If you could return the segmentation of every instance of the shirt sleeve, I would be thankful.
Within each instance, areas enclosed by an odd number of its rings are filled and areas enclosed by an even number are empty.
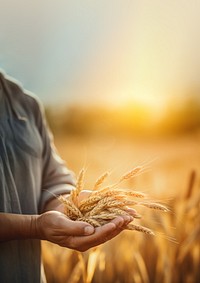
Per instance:
[[[41,198],[39,208],[40,211],[43,211],[44,206],[48,201],[61,194],[69,193],[76,185],[74,173],[67,168],[64,162],[59,155],[55,147],[53,140],[53,136],[47,124],[44,112],[42,105],[38,101],[38,114],[36,118],[38,127],[42,140],[43,147],[42,158],[42,175],[41,194]]]

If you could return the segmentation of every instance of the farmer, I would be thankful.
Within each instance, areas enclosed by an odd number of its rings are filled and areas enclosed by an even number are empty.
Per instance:
[[[67,195],[75,185],[73,174],[65,167],[64,163],[58,155],[52,142],[52,137],[47,127],[44,114],[38,101],[35,97],[24,92],[18,84],[0,72],[0,281],[4,283],[18,282],[23,283],[35,282],[34,283],[42,282],[41,273],[41,253],[40,240],[47,240],[61,246],[80,251],[84,251],[92,247],[103,243],[119,234],[131,220],[129,216],[123,217],[118,217],[109,223],[101,227],[95,228],[84,222],[78,221],[77,222],[69,220],[63,213],[63,206],[54,196],[63,195]]]

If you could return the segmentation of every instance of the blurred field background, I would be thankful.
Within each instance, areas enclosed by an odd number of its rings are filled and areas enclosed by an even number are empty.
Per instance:
[[[48,283],[103,283],[200,283],[200,223],[200,55],[200,30],[199,19],[200,1],[173,0],[165,1],[150,0],[138,1],[123,0],[80,1],[58,1],[48,0],[28,2],[24,0],[13,1],[1,0],[0,35],[0,66],[10,75],[21,81],[24,87],[36,93],[44,103],[48,122],[54,135],[56,147],[69,168],[77,174],[83,166],[87,167],[85,188],[90,189],[95,180],[105,171],[111,172],[108,182],[114,182],[124,173],[138,165],[143,165],[144,173],[127,182],[124,186],[144,192],[170,208],[170,213],[157,213],[146,209],[140,213],[144,215],[141,223],[155,231],[157,236],[152,237],[136,232],[125,231],[119,236],[106,244],[81,254],[43,241],[43,254],[44,266]]]
[[[53,109],[47,109],[47,116],[55,137],[55,142],[60,154],[66,160],[67,166],[77,173],[83,166],[87,167],[86,181],[85,188],[89,190],[99,175],[106,171],[112,172],[108,182],[114,182],[124,173],[138,165],[144,166],[144,173],[129,181],[125,186],[144,192],[168,206],[172,212],[168,213],[158,213],[146,210],[140,212],[144,215],[141,223],[153,229],[156,233],[155,237],[144,235],[138,232],[125,231],[120,236],[104,245],[83,254],[57,247],[49,243],[43,243],[43,250],[44,264],[47,276],[48,282],[159,282],[199,282],[200,278],[199,266],[200,262],[200,252],[199,248],[200,240],[200,177],[199,173],[200,159],[200,103],[193,95],[191,99],[186,101],[181,106],[170,101],[165,110],[157,119],[151,119],[154,114],[148,106],[134,104],[124,107],[112,108],[85,107],[77,106],[62,109],[58,112]]]

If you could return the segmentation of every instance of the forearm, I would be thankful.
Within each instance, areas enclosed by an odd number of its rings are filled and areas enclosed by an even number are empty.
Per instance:
[[[11,240],[24,239],[38,238],[36,226],[36,220],[38,216],[36,215],[26,215],[16,214],[4,213],[0,213],[0,242],[7,241]]]
[[[54,198],[47,202],[43,210],[43,212],[49,211],[52,210],[57,210],[61,212],[64,212],[64,210],[63,206],[61,202],[58,198],[54,197],[56,198]],[[67,197],[69,197],[69,194],[63,194],[62,196],[66,198]]]

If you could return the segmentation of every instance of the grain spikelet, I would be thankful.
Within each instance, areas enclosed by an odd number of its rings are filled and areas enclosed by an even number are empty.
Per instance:
[[[82,201],[81,202],[79,206],[80,211],[81,211],[84,213],[86,213],[94,208],[100,200],[109,197],[115,197],[115,200],[126,200],[128,196],[131,197],[144,198],[145,195],[142,193],[137,192],[133,191],[118,190],[114,189],[108,190],[106,188],[105,192],[101,192],[101,190],[98,195],[96,195],[90,194],[92,195],[88,198]],[[139,202],[131,200],[133,201],[132,202],[131,205],[135,205]]]
[[[90,210],[94,208],[97,204],[97,203],[103,199],[105,199],[105,198],[113,196],[113,193],[109,192],[111,193],[100,194],[97,196],[92,197],[94,196],[92,196],[87,199],[83,200],[80,204],[79,208],[80,210],[85,212]],[[115,200],[122,200],[124,199],[123,196],[117,195],[116,197],[115,195]]]
[[[124,210],[120,208],[114,207],[110,208],[107,208],[107,209],[109,213],[113,213],[117,216],[118,215],[129,215],[129,213]]]
[[[61,195],[60,197],[59,195],[59,200],[64,204],[65,210],[66,215],[73,219],[78,217],[82,217],[82,214],[75,204],[72,202],[67,198],[66,198]]]
[[[107,196],[112,195],[116,195],[120,196],[118,195],[133,197],[140,198],[144,198],[146,195],[143,193],[135,191],[126,190],[124,189],[125,190],[120,189],[122,190],[116,189],[112,189],[108,190],[104,193]],[[100,194],[104,194],[103,193],[100,192]]]
[[[104,197],[113,196],[127,196],[131,197],[144,198],[146,195],[143,193],[135,191],[126,190],[124,189],[125,190],[119,189],[114,189],[106,188],[102,191],[100,190],[98,195],[103,197],[104,195]]]
[[[133,201],[126,200],[122,201],[115,200],[114,198],[110,197],[106,197],[99,201],[97,205],[89,212],[88,211],[87,216],[91,216],[97,214],[103,210],[112,207],[124,207],[124,206],[133,204]]]
[[[82,212],[85,216],[90,210],[91,212],[92,208],[93,210],[96,205],[96,203],[92,204],[86,205],[82,208],[81,209]]]
[[[85,199],[80,202],[79,209],[82,210],[87,206],[89,206],[95,204],[100,200],[102,199],[102,196],[100,195],[92,196],[91,194],[91,196],[86,199]]]
[[[122,176],[119,181],[120,184],[123,180],[125,180],[129,179],[133,177],[142,170],[142,167],[140,166],[138,166],[136,167],[127,173]]]
[[[124,195],[132,197],[143,198],[147,197],[145,196],[147,195],[141,192],[133,191],[126,190],[128,191],[124,191],[124,193],[123,191]]]
[[[108,171],[107,173],[106,171],[104,174],[99,177],[95,183],[94,188],[93,186],[93,191],[97,190],[99,187],[109,175]]]
[[[116,215],[114,216],[126,215],[130,215],[126,208],[122,209],[124,208],[110,207],[112,208],[107,208],[107,209],[109,213],[113,213]],[[136,212],[135,212],[133,216],[134,218],[139,219],[142,217],[141,215]]]
[[[90,217],[81,217],[76,219],[78,220],[76,221],[83,221],[88,223],[95,227],[100,227],[101,225],[98,221]]]
[[[79,195],[80,192],[83,188],[83,184],[85,173],[85,169],[84,168],[82,169],[81,170],[78,177],[77,181],[76,188],[77,195]]]
[[[104,200],[103,202],[107,201],[104,199],[108,197],[108,196],[112,196],[113,195],[112,193],[108,194],[107,193],[103,195],[101,194],[97,196],[91,197],[90,197],[87,199],[83,200],[80,204],[79,209],[85,213],[91,210],[96,206],[99,201],[101,205],[103,198]],[[114,200],[122,200],[124,199],[123,196],[118,195],[120,196],[116,196]]]
[[[145,233],[145,234],[154,235],[155,235],[151,229],[150,231],[150,229],[140,225],[130,224],[128,224],[126,228],[126,229],[130,230],[134,230]]]
[[[79,194],[83,188],[83,182],[85,173],[85,169],[83,167],[80,172],[77,179],[76,188],[71,191],[70,196],[71,199],[74,204],[77,205],[77,198]]]
[[[75,188],[71,190],[70,195],[71,202],[73,202],[76,206],[77,204],[77,193],[76,188]]]
[[[169,210],[168,208],[160,204],[156,203],[141,202],[137,204],[144,206],[145,206],[152,209],[159,210],[166,212],[170,211]]]
[[[100,194],[102,194],[110,190],[111,188],[111,186],[107,186],[107,187],[99,189],[100,190],[94,191],[90,194],[92,195],[90,196],[96,196]]]
[[[97,220],[101,219],[106,220],[111,220],[115,218],[116,218],[116,214],[114,213],[100,213],[100,214],[92,216],[92,219],[97,219]],[[126,215],[128,215],[127,213]]]

